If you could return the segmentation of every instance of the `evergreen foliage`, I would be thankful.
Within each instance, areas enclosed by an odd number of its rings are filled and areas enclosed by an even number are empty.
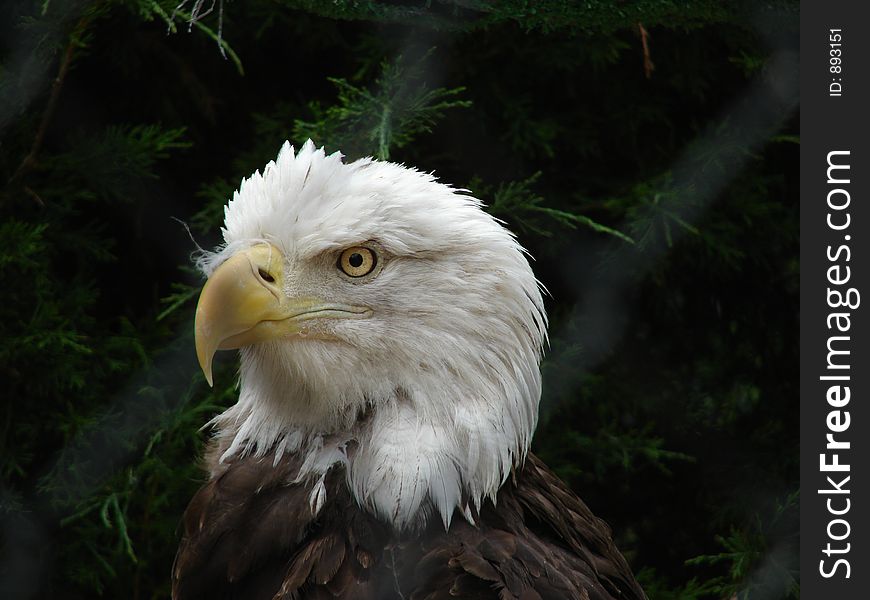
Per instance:
[[[797,2],[723,3],[710,0],[382,1],[258,0],[218,4],[158,0],[3,1],[0,22],[0,509],[0,585],[5,597],[166,598],[181,513],[203,477],[196,462],[208,434],[199,427],[234,400],[234,356],[218,356],[214,390],[204,384],[193,355],[192,314],[201,279],[189,266],[192,251],[217,244],[223,205],[242,178],[272,159],[285,138],[299,145],[308,137],[351,158],[371,155],[415,166],[478,195],[532,253],[536,273],[550,291],[551,347],[543,364],[545,391],[534,449],[607,521],[653,600],[797,598],[798,387],[798,222],[794,66]]]

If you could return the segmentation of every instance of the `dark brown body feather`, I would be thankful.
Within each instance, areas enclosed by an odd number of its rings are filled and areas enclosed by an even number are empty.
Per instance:
[[[487,501],[473,526],[457,512],[447,532],[437,517],[420,533],[397,536],[389,526],[359,508],[345,485],[343,471],[335,466],[326,479],[327,501],[315,518],[309,504],[310,484],[291,484],[299,467],[298,459],[290,456],[274,467],[272,455],[259,459],[248,457],[231,463],[196,494],[185,513],[183,537],[173,569],[173,598],[177,600],[236,598],[248,600],[274,599],[438,600],[451,598],[484,599],[521,599],[644,600],[645,596],[613,542],[607,525],[593,514],[542,462],[530,454],[523,467],[500,490],[496,507]]]

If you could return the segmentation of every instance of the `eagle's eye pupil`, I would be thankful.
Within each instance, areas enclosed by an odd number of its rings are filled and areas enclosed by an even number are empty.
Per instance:
[[[357,253],[353,253],[349,258],[348,261],[351,266],[355,268],[359,267],[363,264],[364,260],[361,254]]]

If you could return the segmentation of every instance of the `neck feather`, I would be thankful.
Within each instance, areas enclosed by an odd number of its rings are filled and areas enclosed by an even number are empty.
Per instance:
[[[325,390],[325,381],[314,386],[310,380],[271,374],[255,356],[243,354],[241,389],[238,403],[211,421],[226,448],[219,462],[238,456],[274,454],[275,465],[286,452],[305,456],[295,482],[312,482],[311,507],[316,514],[327,500],[323,481],[330,468],[344,467],[347,484],[360,505],[401,531],[424,526],[430,517],[437,514],[447,528],[456,509],[471,522],[487,498],[493,499],[513,468],[525,458],[536,423],[541,378],[535,361],[534,368],[512,368],[501,377],[485,377],[492,369],[480,369],[469,363],[463,368],[424,369],[416,372],[412,381],[396,381],[374,385],[354,398],[343,392],[343,411],[325,408],[331,405],[317,395],[342,392]]]

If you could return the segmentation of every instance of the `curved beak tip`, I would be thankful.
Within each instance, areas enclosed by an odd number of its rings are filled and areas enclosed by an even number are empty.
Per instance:
[[[197,358],[201,370],[209,386],[213,388],[213,379],[212,364],[214,351],[209,351],[202,342],[203,339],[197,331],[196,342]]]

